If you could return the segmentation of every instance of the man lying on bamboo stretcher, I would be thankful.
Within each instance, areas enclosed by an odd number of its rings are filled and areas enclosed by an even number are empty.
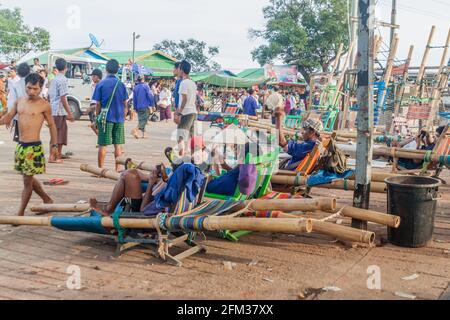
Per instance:
[[[414,138],[407,139],[399,142],[395,141],[392,142],[387,146],[401,148],[407,150],[415,150],[432,151],[436,146],[436,144],[443,132],[446,126],[440,126],[436,131],[433,138],[430,133],[423,129],[418,136]],[[407,159],[399,158],[398,165],[399,169],[403,169],[410,170],[419,169],[423,167],[424,161],[420,160]],[[394,159],[390,158],[391,162]]]
[[[129,203],[131,211],[137,213],[141,212],[148,216],[153,216],[166,211],[177,203],[185,186],[188,200],[193,201],[198,194],[204,181],[205,177],[197,167],[192,164],[182,164],[167,181],[165,175],[165,169],[164,165],[158,166],[158,169],[151,172],[148,176],[135,169],[128,170],[122,173],[119,180],[116,184],[109,202],[105,204],[99,202],[94,198],[89,200],[91,208],[103,216],[111,216],[119,205],[124,207]],[[168,185],[155,189],[162,180],[166,181]]]
[[[128,203],[132,212],[140,212],[147,216],[154,216],[167,211],[175,205],[176,205],[183,191],[186,190],[186,197],[189,202],[194,202],[204,182],[205,177],[199,168],[194,163],[184,163],[177,167],[169,179],[165,173],[166,171],[164,165],[158,166],[158,169],[152,172],[148,176],[139,171],[134,169],[128,170],[121,174],[119,181],[116,184],[109,202],[105,204],[100,203],[95,199],[90,199],[90,204],[91,208],[103,216],[111,216],[119,205],[124,206]],[[256,181],[256,167],[253,165],[240,165],[236,175],[236,170],[217,179],[218,183],[208,186],[208,192],[217,194],[228,195],[232,195],[239,183],[243,194],[250,194],[255,187]],[[156,189],[155,188],[162,180],[168,184]],[[246,146],[246,155],[252,148],[248,143]],[[146,187],[145,193],[143,195],[144,187]],[[230,191],[234,185],[234,190]]]
[[[202,172],[206,172],[213,176],[219,177],[209,182],[206,191],[207,193],[228,196],[234,196],[238,185],[241,193],[244,195],[251,195],[256,186],[257,174],[256,164],[245,164],[246,157],[250,154],[253,158],[262,155],[261,151],[257,143],[248,143],[237,147],[236,156],[238,165],[233,168],[225,162],[225,157],[218,147],[214,147],[212,152],[207,151],[203,138],[195,135],[190,141],[191,155],[187,156],[182,156],[186,152],[177,150],[177,152],[171,148],[167,148],[165,152],[175,171],[181,163],[185,163],[187,159],[191,159],[193,164],[195,164]],[[180,144],[182,149],[184,144]],[[209,170],[212,165],[213,170]],[[221,171],[225,171],[224,175]]]

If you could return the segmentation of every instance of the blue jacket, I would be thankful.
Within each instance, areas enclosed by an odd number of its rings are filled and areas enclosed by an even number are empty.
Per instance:
[[[186,191],[186,197],[189,202],[194,202],[204,182],[205,177],[195,165],[187,163],[179,167],[172,175],[167,183],[167,185],[161,192],[156,195],[155,200],[157,208],[162,209],[169,208],[177,203],[181,196],[183,191]]]
[[[154,107],[155,105],[154,97],[152,93],[151,92],[150,87],[145,83],[138,83],[140,84],[136,85],[133,91],[133,105],[136,111],[137,110],[143,110],[149,107]]]

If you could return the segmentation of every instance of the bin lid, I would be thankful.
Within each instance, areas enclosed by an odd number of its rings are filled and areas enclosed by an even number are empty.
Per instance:
[[[396,177],[392,177],[385,179],[385,183],[388,185],[400,187],[421,189],[426,188],[434,188],[438,187],[442,184],[440,180],[431,177],[415,176],[400,176]]]

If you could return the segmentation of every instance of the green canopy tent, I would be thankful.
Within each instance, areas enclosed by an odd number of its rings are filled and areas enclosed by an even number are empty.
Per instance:
[[[192,79],[196,82],[201,82],[210,85],[219,87],[236,88],[250,88],[256,85],[259,85],[265,83],[265,78],[256,79],[248,78],[248,79],[237,77],[230,76],[220,72],[207,72],[205,73],[200,73],[192,76]]]
[[[248,79],[256,79],[265,78],[265,72],[264,68],[251,68],[243,71],[236,75],[239,76],[237,77]]]

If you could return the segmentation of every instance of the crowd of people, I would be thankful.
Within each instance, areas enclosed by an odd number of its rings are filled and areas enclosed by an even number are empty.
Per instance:
[[[226,163],[225,157],[218,149],[207,150],[201,137],[195,137],[195,128],[199,113],[203,108],[207,94],[202,86],[198,86],[191,78],[191,64],[185,60],[175,64],[173,72],[175,80],[173,84],[161,81],[147,83],[144,75],[138,75],[134,86],[131,106],[133,110],[129,110],[129,101],[130,97],[125,84],[117,77],[120,67],[118,60],[109,60],[106,65],[106,75],[99,69],[93,70],[91,75],[92,91],[91,107],[88,112],[92,129],[97,136],[98,158],[98,168],[104,168],[106,155],[108,146],[114,145],[114,154],[117,159],[122,155],[125,142],[125,122],[128,115],[136,112],[139,124],[131,133],[137,139],[144,138],[150,116],[159,110],[161,122],[172,120],[177,126],[177,147],[166,155],[176,168],[189,164],[205,168],[202,164],[214,165],[214,173],[220,177],[209,185],[206,192],[231,196],[239,183],[243,190],[251,190],[251,183],[256,180],[256,171],[255,167],[239,164],[234,167]],[[75,121],[67,99],[69,92],[67,74],[68,63],[60,57],[55,63],[50,74],[36,58],[32,67],[25,63],[12,67],[9,76],[7,88],[0,86],[0,92],[6,94],[7,98],[1,97],[2,105],[5,100],[8,111],[0,120],[0,124],[15,128],[14,140],[18,143],[15,154],[15,169],[23,175],[24,187],[19,215],[24,215],[26,207],[33,191],[40,195],[46,204],[53,201],[44,191],[40,183],[33,177],[45,172],[46,163],[40,133],[45,120],[48,125],[51,137],[49,163],[62,164],[64,159],[63,147],[68,145],[68,121]],[[257,117],[259,110],[272,114],[273,119],[282,133],[283,116],[304,111],[308,105],[308,92],[302,87],[297,90],[282,90],[278,87],[264,87],[234,92],[228,103],[236,102],[244,114]],[[320,122],[312,120],[305,123],[303,133],[304,142],[287,141],[281,133],[279,144],[293,159],[282,168],[294,170],[320,141],[320,133],[323,127]],[[252,152],[256,155],[260,154],[258,142],[255,142],[256,148],[247,146],[238,152],[245,157],[247,153]],[[142,178],[134,173],[123,174],[121,184]],[[109,212],[112,206],[107,209],[97,207],[102,212]],[[121,171],[121,165],[115,163],[117,172]],[[94,199],[91,204],[96,207]]]
[[[287,115],[299,115],[310,107],[309,97],[309,93],[304,86],[288,88],[284,88],[277,86],[256,86],[247,90],[241,89],[234,89],[214,88],[206,90],[206,95],[203,91],[202,100],[208,99],[213,100],[221,99],[221,108],[225,110],[227,106],[236,106],[244,114],[252,116],[259,116],[266,117],[274,112],[275,108],[282,108]],[[314,95],[313,105],[318,105],[320,102],[318,96]]]
[[[26,63],[11,66],[6,84],[5,77],[1,77],[0,95],[2,106],[2,115],[0,123],[8,128],[14,128],[14,140],[17,144],[15,155],[15,170],[22,174],[24,183],[21,208],[18,215],[23,216],[33,190],[47,203],[54,201],[44,192],[41,183],[33,177],[46,172],[46,162],[40,134],[44,121],[47,123],[51,136],[49,163],[62,164],[64,159],[62,148],[68,144],[68,121],[74,121],[74,116],[68,103],[67,97],[69,93],[68,81],[66,77],[67,63],[64,59],[60,58],[55,61],[50,80],[46,69],[40,65],[39,60],[35,59],[33,68]],[[155,83],[151,86],[144,82],[144,77],[140,77],[133,91],[133,107],[138,112],[139,126],[132,132],[138,139],[137,130],[144,135],[149,116],[155,106],[159,107],[162,120],[170,121],[172,106],[176,111],[173,117],[177,127],[181,153],[186,151],[193,133],[198,111],[197,102],[197,85],[190,79],[191,65],[186,61],[182,61],[174,67],[174,75],[177,79],[176,88],[172,94],[167,86]],[[116,157],[122,156],[125,140],[125,118],[128,113],[128,105],[129,95],[126,87],[117,76],[120,66],[117,60],[110,60],[106,65],[106,76],[98,69],[93,70],[91,77],[93,93],[89,113],[93,131],[97,134],[98,160],[98,167],[104,169],[107,147],[113,144]],[[116,171],[121,170],[120,166],[116,164]]]

